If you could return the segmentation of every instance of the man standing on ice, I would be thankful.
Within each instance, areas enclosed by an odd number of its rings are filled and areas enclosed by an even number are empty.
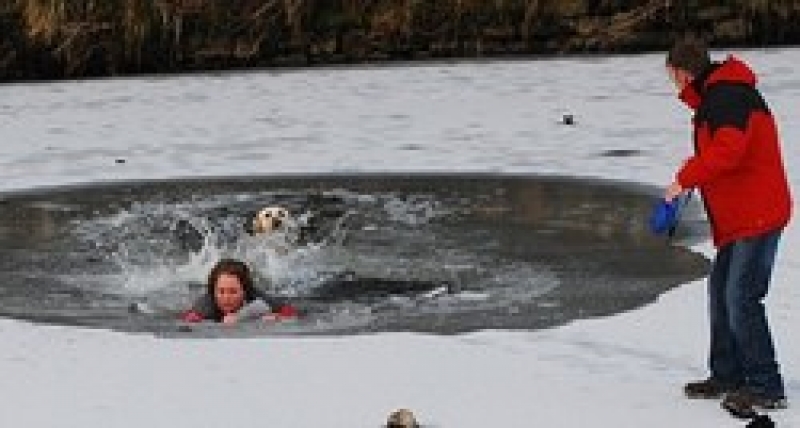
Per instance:
[[[776,122],[756,85],[756,75],[746,64],[732,56],[720,63],[712,63],[707,47],[697,39],[687,38],[676,43],[667,55],[667,71],[682,99],[694,112],[694,155],[686,160],[665,193],[665,199],[670,201],[688,189],[698,188],[703,198],[717,251],[708,281],[711,340],[709,361],[710,377],[705,380],[688,383],[684,390],[689,398],[716,398],[724,396],[722,407],[739,417],[753,417],[759,409],[781,409],[787,406],[784,386],[777,361],[763,301],[768,291],[779,239],[790,218],[792,202],[782,159]]]

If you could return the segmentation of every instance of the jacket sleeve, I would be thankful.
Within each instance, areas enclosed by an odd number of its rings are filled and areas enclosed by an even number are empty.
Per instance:
[[[740,130],[730,127],[718,129],[714,134],[712,140],[701,152],[687,160],[677,175],[677,181],[685,188],[697,187],[713,181],[719,176],[736,168],[739,164],[747,148],[747,135]]]
[[[297,318],[299,315],[299,311],[293,305],[287,304],[282,305],[284,306],[279,307],[275,314],[280,318],[286,319],[291,318]]]
[[[701,141],[696,154],[686,161],[676,177],[678,182],[685,188],[700,186],[713,181],[719,176],[737,168],[746,153],[749,139],[749,129],[748,124],[752,109],[745,91],[751,90],[740,86],[721,84],[708,90],[702,106],[698,112],[696,119],[705,129],[710,137],[710,141]],[[702,139],[702,136],[695,136]]]
[[[261,290],[257,290],[256,299],[263,301],[270,310],[270,313],[276,315],[278,319],[297,318],[300,314],[298,309],[290,303],[288,299],[270,295]]]
[[[198,323],[204,321],[204,317],[199,313],[195,311],[190,309],[182,313],[180,317],[182,321],[190,323]]]

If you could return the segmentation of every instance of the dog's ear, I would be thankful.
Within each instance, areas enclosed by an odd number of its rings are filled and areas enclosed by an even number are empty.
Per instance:
[[[255,219],[251,217],[245,221],[244,220],[243,228],[244,232],[252,237],[255,233],[255,226],[254,228]]]
[[[252,236],[256,233],[256,226],[258,211],[251,211],[246,213],[244,218],[242,220],[242,227],[245,233]]]

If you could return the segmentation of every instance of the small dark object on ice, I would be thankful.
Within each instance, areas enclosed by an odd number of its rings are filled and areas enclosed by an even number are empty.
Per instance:
[[[410,410],[406,409],[398,409],[391,413],[389,416],[386,427],[389,428],[419,428],[419,425],[416,420],[413,414]]]
[[[562,119],[562,124],[567,125],[575,125],[575,123],[574,116],[571,114],[565,114]]]
[[[126,163],[126,160],[124,159],[118,158],[120,159],[116,159],[115,162],[117,164],[122,164]]]

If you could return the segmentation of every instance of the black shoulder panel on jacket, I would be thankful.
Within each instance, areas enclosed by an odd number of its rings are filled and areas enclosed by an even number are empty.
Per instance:
[[[769,114],[769,109],[765,101],[757,89],[745,84],[721,82],[708,88],[697,116],[700,122],[708,125],[712,134],[720,128],[726,126],[745,131],[752,113],[759,111]]]

